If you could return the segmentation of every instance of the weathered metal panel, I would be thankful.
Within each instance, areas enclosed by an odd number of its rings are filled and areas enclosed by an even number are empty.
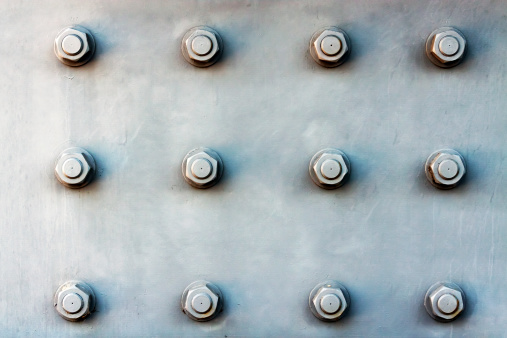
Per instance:
[[[503,1],[359,1],[208,1],[1,1],[0,58],[3,67],[0,79],[1,202],[0,221],[0,332],[10,336],[170,336],[502,336],[507,331],[506,246],[507,195],[506,160],[507,2]],[[90,186],[76,191],[65,188],[53,177],[52,162],[68,139],[90,151],[97,161],[99,176]],[[82,323],[65,322],[53,311],[52,296],[61,283],[78,277],[92,285],[98,297],[97,312]],[[220,286],[225,297],[224,313],[212,321],[198,324],[182,314],[178,301],[184,288],[195,279],[208,279]],[[427,288],[438,280],[451,280],[461,285],[469,298],[464,316],[449,324],[435,323],[421,305]],[[226,48],[220,62],[202,70],[187,64],[179,51],[182,36],[189,28],[207,24],[221,33]],[[314,153],[327,146],[344,149],[352,163],[351,180],[339,190],[325,191],[311,183],[307,166]],[[448,25],[457,27],[467,36],[469,51],[464,63],[452,69],[437,69],[424,55],[425,38],[436,28]],[[309,312],[307,296],[314,286],[329,277],[346,284],[352,299],[351,312],[337,323],[322,323]],[[426,181],[423,165],[429,154],[442,147],[455,148],[468,160],[467,182],[450,191],[438,191]],[[188,186],[181,176],[181,160],[196,145],[216,149],[225,163],[224,177],[216,187],[201,191]],[[63,26],[80,23],[94,34],[98,46],[94,59],[83,67],[73,68],[60,64],[53,52],[53,39]],[[307,47],[314,30],[334,24],[348,32],[353,46],[350,59],[338,68],[326,69],[313,62]]]

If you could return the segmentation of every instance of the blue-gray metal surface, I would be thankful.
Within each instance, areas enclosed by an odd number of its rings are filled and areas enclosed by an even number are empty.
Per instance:
[[[222,1],[4,1],[0,3],[0,58],[2,65],[0,80],[1,201],[0,224],[0,332],[10,336],[398,336],[502,336],[507,331],[507,248],[506,107],[507,1],[357,1]],[[51,165],[68,140],[90,151],[98,162],[98,178],[82,190],[65,189],[53,176]],[[207,279],[219,285],[225,297],[224,312],[212,322],[198,323],[187,318],[178,306],[183,288],[196,279]],[[98,311],[82,323],[65,322],[53,309],[52,296],[60,284],[70,279],[83,279],[96,290]],[[182,34],[197,25],[207,25],[219,31],[226,45],[222,59],[209,69],[199,69],[186,63],[180,52]],[[326,191],[313,184],[308,174],[308,162],[315,152],[328,146],[344,150],[352,162],[351,180],[339,190]],[[456,149],[468,160],[467,182],[450,191],[438,191],[427,182],[423,167],[428,154],[445,147]],[[432,320],[422,306],[427,287],[440,280],[453,280],[466,291],[468,303],[464,316],[446,325]],[[219,185],[207,190],[194,189],[184,182],[180,166],[185,153],[198,146],[210,147],[221,155],[226,169]],[[315,284],[330,278],[345,284],[353,302],[347,317],[335,323],[322,323],[310,313],[307,296]],[[309,39],[318,28],[336,24],[349,34],[352,44],[351,59],[336,69],[327,69],[315,64],[308,51]],[[439,69],[424,54],[425,39],[436,27],[455,26],[465,34],[470,47],[465,61],[453,69]],[[80,24],[93,32],[98,46],[93,61],[79,68],[66,67],[53,54],[53,39],[64,26]]]

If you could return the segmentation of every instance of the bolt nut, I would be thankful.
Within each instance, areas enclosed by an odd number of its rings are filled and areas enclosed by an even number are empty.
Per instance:
[[[427,39],[426,44],[426,55],[432,63],[440,67],[445,68],[453,67],[461,63],[466,53],[467,47],[466,39],[462,32],[455,28],[451,27],[442,27],[432,32]]]
[[[316,153],[312,158],[310,162],[309,169],[310,176],[315,184],[324,189],[335,189],[342,186],[348,179],[350,175],[351,167],[348,157],[341,150],[330,148],[326,148]]]
[[[66,65],[71,66],[80,66],[88,62],[92,57],[95,51],[95,41],[93,36],[90,31],[83,27],[79,26],[72,26],[66,28],[59,32],[55,39],[54,46],[54,50],[55,54],[60,61]]]
[[[310,41],[310,53],[315,62],[322,66],[330,68],[339,66],[347,59],[351,51],[351,44],[348,35],[342,30],[336,27],[330,26],[332,27],[325,27],[314,33]]]
[[[213,319],[219,314],[223,307],[223,297],[221,291],[217,286],[210,282],[202,280],[191,283],[184,291],[181,300],[181,307],[184,313],[190,318],[196,321],[208,321]]]
[[[96,171],[96,166],[95,161],[91,154],[84,149],[77,147],[69,148],[60,153],[55,163],[55,175],[60,183],[67,187],[76,189],[81,188],[87,185],[92,181]]]
[[[181,43],[181,50],[184,57],[187,62],[197,67],[208,67],[216,63],[223,53],[223,41],[219,33],[215,30],[206,26],[199,26],[191,29],[185,33]]]
[[[91,287],[82,281],[71,280],[61,285],[56,292],[54,298],[54,306],[61,317],[69,321],[80,321],[85,319],[95,308],[96,300],[95,295]]]
[[[428,158],[425,164],[425,172],[427,178],[432,185],[440,189],[450,189],[456,187],[462,180],[466,172],[466,163],[462,155],[452,149],[442,149],[431,154]]]
[[[315,286],[311,292],[309,298],[309,306],[314,316],[323,321],[336,321],[343,317],[350,306],[351,303],[349,294],[347,290],[343,285],[336,281],[329,280]]]
[[[449,322],[455,319],[464,311],[465,305],[465,293],[459,286],[451,282],[438,282],[431,286],[426,293],[424,300],[424,306],[429,315],[435,320],[443,322]]]
[[[192,150],[184,157],[182,164],[182,171],[185,181],[193,187],[203,189],[214,186],[221,178],[223,171],[223,163],[218,153],[208,148],[201,147]]]

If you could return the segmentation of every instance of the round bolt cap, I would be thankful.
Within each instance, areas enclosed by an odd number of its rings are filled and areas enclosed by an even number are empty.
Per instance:
[[[429,35],[426,41],[426,54],[429,60],[434,64],[440,67],[445,68],[453,67],[461,63],[464,58],[467,48],[467,44],[465,36],[458,29],[451,27],[443,27],[435,30]]]
[[[95,41],[93,36],[90,31],[83,27],[79,26],[70,26],[72,27],[67,27],[60,31],[56,37],[54,43],[54,50],[55,54],[60,61],[66,65],[71,66],[80,66],[88,62],[92,57],[95,51]]]
[[[59,182],[65,186],[74,189],[81,188],[87,185],[92,181],[96,171],[96,164],[94,158],[89,152],[82,148],[76,147],[69,148],[62,151],[55,162],[55,175]]]
[[[326,189],[335,189],[342,186],[348,179],[350,175],[351,167],[349,159],[341,150],[332,148],[326,148],[316,153],[312,158],[309,165],[309,170],[310,176],[313,182],[320,187]]]
[[[336,36],[330,35],[322,39],[321,44],[321,49],[326,55],[331,56],[337,55],[341,48],[341,43],[340,39]]]
[[[204,293],[200,293],[200,294],[195,295],[192,300],[192,309],[201,314],[209,311],[212,305],[212,301],[210,296],[208,294]]]
[[[211,173],[213,169],[211,164],[210,161],[205,158],[197,158],[192,164],[191,169],[193,176],[199,179],[204,179],[208,177]]]
[[[212,49],[213,45],[212,40],[208,37],[203,35],[199,35],[199,36],[194,37],[192,41],[192,51],[196,54],[200,56],[206,55],[210,53]]]
[[[94,292],[89,285],[81,281],[72,280],[61,285],[56,292],[54,298],[54,306],[58,314],[63,318],[69,321],[79,321],[83,320],[91,314],[95,308],[96,300]]]
[[[344,316],[351,304],[349,293],[343,285],[336,281],[332,280],[328,280],[315,286],[310,293],[309,300],[309,307],[314,316],[323,321],[336,321],[340,319]]]
[[[222,39],[219,33],[215,30],[206,26],[198,26],[187,31],[183,37],[181,44],[181,51],[186,61],[194,66],[203,68],[211,66],[219,60],[223,52],[224,47]]]
[[[70,159],[66,159],[62,166],[62,171],[64,175],[70,178],[75,178],[79,176],[81,174],[82,170],[82,163],[76,158],[68,158]]]
[[[459,43],[457,39],[455,37],[451,36],[446,36],[440,40],[439,44],[439,48],[440,52],[446,56],[452,56],[456,54],[459,50]]]
[[[347,59],[350,54],[351,48],[350,40],[346,32],[337,27],[332,26],[323,28],[314,33],[310,41],[310,45],[309,47],[310,53],[315,62],[324,67],[330,68],[339,66]]]
[[[463,156],[453,149],[442,149],[432,153],[425,162],[425,171],[427,179],[432,185],[440,189],[451,189],[457,186],[462,180],[466,172],[466,164]]]
[[[465,293],[457,284],[450,282],[438,282],[431,286],[426,293],[424,300],[424,306],[428,314],[435,320],[443,322],[449,322],[456,319],[465,309]]]
[[[438,309],[443,313],[447,315],[452,313],[456,311],[458,307],[458,301],[456,297],[451,294],[444,294],[438,298],[437,305]]]
[[[76,293],[69,293],[63,298],[62,305],[63,309],[67,312],[71,314],[74,314],[78,312],[82,309],[83,305],[83,301],[80,295]]]
[[[62,42],[62,48],[65,53],[72,56],[79,54],[83,48],[83,42],[80,37],[74,34],[70,34],[65,37]]]
[[[191,150],[184,158],[182,164],[182,171],[185,181],[193,187],[203,189],[214,186],[221,179],[223,172],[223,163],[218,153],[208,148],[202,147]]]
[[[448,160],[443,160],[438,166],[438,172],[443,179],[449,180],[453,178],[458,174],[459,170],[458,164],[453,160],[451,159],[446,159]]]
[[[207,281],[201,280],[191,283],[184,291],[181,298],[181,307],[184,313],[190,318],[196,321],[208,321],[213,319],[219,314],[223,307],[223,298],[221,290],[214,284]]]
[[[321,309],[327,314],[333,314],[337,312],[340,308],[341,304],[341,302],[338,296],[334,294],[327,294],[321,298],[320,305]]]

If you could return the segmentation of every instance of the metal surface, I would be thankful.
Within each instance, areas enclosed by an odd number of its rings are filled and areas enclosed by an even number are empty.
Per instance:
[[[432,285],[427,292],[424,299],[424,305],[429,315],[434,319],[441,322],[449,322],[454,320],[459,316],[460,316],[465,309],[465,293],[457,284],[450,282],[439,282]]]
[[[0,271],[0,332],[5,336],[303,336],[410,337],[503,336],[507,330],[507,264],[507,139],[506,2],[461,0],[311,1],[60,1],[50,0],[42,2],[0,1],[1,120]],[[68,140],[89,150],[97,162],[97,178],[85,189],[64,189],[54,176],[55,150]],[[225,294],[224,311],[212,321],[200,323],[186,318],[179,305],[181,293],[190,281],[199,279],[213,280]],[[61,319],[51,305],[57,286],[70,279],[83,279],[96,291],[97,312],[78,325]],[[337,277],[349,290],[353,304],[345,317],[336,323],[322,323],[308,310],[308,292],[320,281]],[[468,307],[458,320],[442,325],[428,316],[421,302],[429,285],[440,280],[452,280],[466,290]],[[195,145],[205,145],[220,153],[226,168],[219,184],[207,190],[195,190],[182,179],[181,160]],[[353,167],[348,184],[330,192],[316,186],[308,176],[308,162],[317,150],[337,146],[348,154]],[[427,181],[422,167],[432,150],[453,147],[467,159],[467,179],[458,188],[446,191],[436,189]],[[181,55],[181,40],[189,28],[205,24],[220,32],[225,46],[221,60],[205,70],[188,64]],[[459,66],[447,70],[434,66],[425,55],[425,40],[436,27],[457,26],[469,43],[467,56]],[[83,67],[66,67],[54,56],[53,42],[60,29],[76,23],[90,29],[96,40],[96,56]],[[336,25],[348,33],[354,45],[348,61],[334,69],[316,65],[307,48],[313,33],[321,27]]]

